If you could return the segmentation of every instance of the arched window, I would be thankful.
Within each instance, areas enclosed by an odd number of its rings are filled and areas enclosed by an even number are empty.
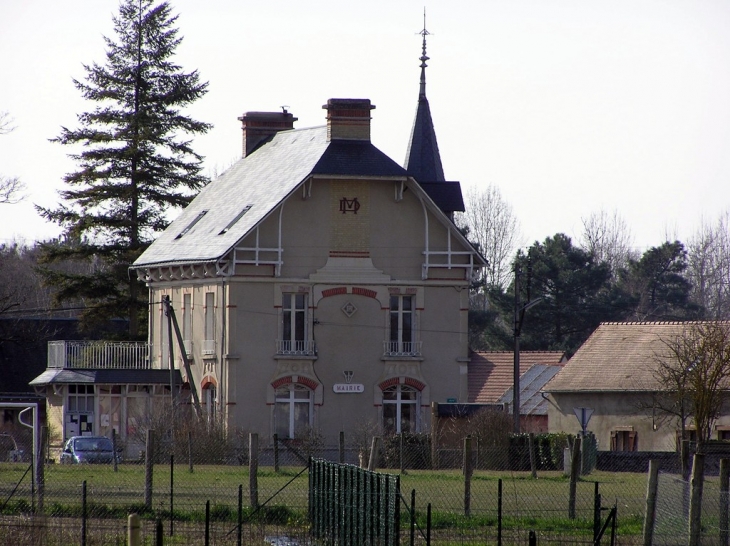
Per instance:
[[[205,406],[206,416],[209,423],[213,423],[215,420],[217,408],[217,392],[216,385],[211,382],[203,387],[203,402]]]
[[[307,387],[297,383],[290,383],[276,389],[275,408],[275,428],[277,435],[281,438],[295,438],[312,424],[313,392]]]
[[[409,433],[418,432],[419,428],[419,419],[418,410],[420,392],[410,386],[398,384],[383,390],[383,424],[384,430],[388,433]]]

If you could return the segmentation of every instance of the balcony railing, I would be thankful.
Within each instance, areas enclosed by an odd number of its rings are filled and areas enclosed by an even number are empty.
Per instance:
[[[313,356],[316,354],[316,346],[314,341],[279,340],[277,340],[277,354],[282,355],[290,355]]]
[[[145,342],[80,341],[50,341],[48,345],[48,368],[65,369],[150,369],[150,364],[149,356],[151,347]]]
[[[410,342],[386,341],[384,343],[384,356],[397,357],[403,356],[410,357],[414,357],[421,356],[422,341]]]

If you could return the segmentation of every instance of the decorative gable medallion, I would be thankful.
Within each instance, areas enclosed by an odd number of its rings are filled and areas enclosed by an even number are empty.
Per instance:
[[[351,302],[347,302],[341,309],[345,315],[349,318],[353,316],[357,310],[357,309]]]

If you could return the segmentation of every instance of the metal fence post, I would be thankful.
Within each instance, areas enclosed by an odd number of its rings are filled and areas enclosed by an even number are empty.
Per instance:
[[[82,510],[81,533],[81,546],[86,546],[87,530],[87,483],[85,479],[82,483]]]
[[[148,429],[146,432],[145,471],[145,480],[144,501],[145,507],[149,512],[152,508],[153,470],[153,459],[154,437],[154,431]]]
[[[699,546],[701,543],[701,507],[704,476],[704,454],[700,453],[695,453],[693,459],[691,486],[690,508],[689,517],[689,546]]]
[[[174,531],[174,455],[170,454],[170,497],[169,501],[170,509],[170,530],[169,534],[172,538]]]
[[[250,504],[252,509],[257,509],[259,505],[258,498],[258,483],[257,479],[258,465],[258,433],[249,433],[249,484]]]
[[[724,458],[720,460],[720,514],[719,518],[720,536],[720,546],[728,546],[730,536],[728,511],[730,507],[730,499],[728,498],[730,491],[730,459]]]
[[[210,542],[210,500],[207,500],[205,510],[205,529],[204,542],[205,546],[209,546]]]
[[[243,488],[242,484],[239,484],[238,489],[238,504],[237,521],[238,525],[237,532],[237,546],[242,546],[242,534],[243,512]]]
[[[464,515],[469,518],[470,515],[471,486],[472,470],[472,441],[471,436],[467,436],[464,440],[464,458],[463,462],[464,484]]]
[[[502,528],[503,506],[503,485],[502,478],[498,478],[498,505],[497,516],[498,520],[497,525],[497,545],[502,546]]]
[[[600,532],[601,524],[601,496],[599,492],[599,482],[594,482],[594,509],[593,532],[593,538],[594,544],[597,539]]]

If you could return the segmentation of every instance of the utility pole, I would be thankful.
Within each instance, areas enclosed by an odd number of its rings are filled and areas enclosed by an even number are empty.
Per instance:
[[[527,302],[522,303],[521,298],[521,286],[520,282],[522,274],[522,270],[519,261],[520,254],[515,261],[514,272],[515,276],[514,287],[514,353],[513,376],[513,432],[518,433],[521,431],[520,422],[520,338],[522,327],[524,320],[525,311],[540,302],[543,298],[530,299],[531,271],[531,262],[528,254],[528,262],[527,297]]]

